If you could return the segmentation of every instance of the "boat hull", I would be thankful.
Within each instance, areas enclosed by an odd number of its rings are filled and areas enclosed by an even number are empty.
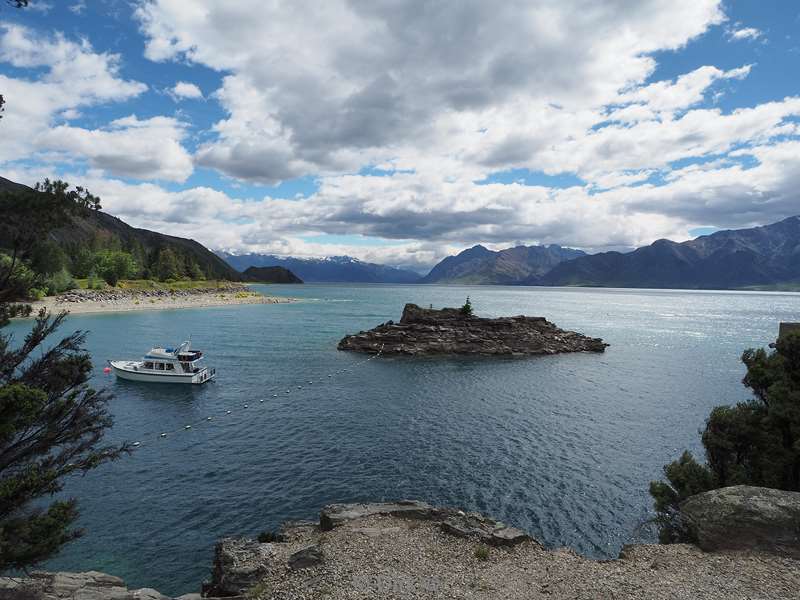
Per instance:
[[[116,376],[122,379],[141,382],[156,383],[185,384],[193,384],[197,385],[212,381],[215,377],[215,371],[208,369],[204,369],[196,373],[160,373],[144,372],[140,370],[136,370],[133,365],[122,361],[110,361],[110,365]]]

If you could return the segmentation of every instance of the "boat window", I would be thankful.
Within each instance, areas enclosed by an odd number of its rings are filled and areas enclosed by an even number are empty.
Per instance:
[[[144,364],[144,368],[147,369],[153,369],[154,367],[152,362],[145,362]]]
[[[156,363],[157,367],[157,370],[164,370],[165,367],[163,363]]]
[[[174,369],[174,365],[169,363],[166,366],[166,370],[169,371],[173,371]]]

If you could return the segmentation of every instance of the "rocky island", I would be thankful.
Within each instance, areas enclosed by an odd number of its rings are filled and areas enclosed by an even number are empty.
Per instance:
[[[476,317],[456,308],[426,309],[413,304],[406,304],[400,322],[387,321],[373,329],[344,337],[338,344],[338,349],[368,353],[419,355],[488,355],[513,356],[540,355],[570,352],[603,352],[608,345],[600,339],[561,329],[543,317],[518,316],[495,318]]]

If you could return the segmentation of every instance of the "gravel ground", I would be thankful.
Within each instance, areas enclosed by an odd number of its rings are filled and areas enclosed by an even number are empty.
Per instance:
[[[265,579],[248,593],[248,598],[292,600],[297,599],[495,599],[667,599],[672,600],[731,599],[800,599],[800,561],[758,553],[705,553],[690,545],[641,545],[627,547],[618,560],[597,561],[584,558],[569,549],[543,550],[536,542],[527,542],[512,548],[491,548],[442,532],[436,523],[385,516],[374,516],[350,522],[324,534],[315,526],[298,526],[288,529],[289,541],[272,545],[275,553]],[[316,544],[325,556],[321,565],[292,571],[286,564],[292,553]]]
[[[81,302],[59,302],[54,296],[30,303],[33,308],[31,316],[35,316],[41,308],[46,308],[51,314],[66,310],[73,314],[98,313],[191,308],[247,304],[269,304],[295,302],[294,298],[267,296],[257,293],[251,293],[246,295],[227,292],[213,292],[188,295],[181,295],[157,297],[135,296],[128,298],[99,301],[88,300]]]

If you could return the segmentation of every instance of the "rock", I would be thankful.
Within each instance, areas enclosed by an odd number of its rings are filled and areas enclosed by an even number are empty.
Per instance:
[[[243,595],[251,587],[260,581],[266,573],[268,569],[270,558],[274,556],[273,543],[260,543],[250,539],[234,538],[226,538],[221,540],[216,544],[211,581],[203,584],[203,597],[215,596],[224,597]]]
[[[603,352],[608,345],[598,338],[591,338],[575,332],[562,330],[542,317],[517,316],[491,319],[463,315],[458,309],[446,308],[438,310],[422,308],[414,304],[406,304],[400,323],[389,321],[371,330],[344,337],[338,344],[338,349],[369,353],[420,355],[455,354],[464,355],[496,355],[515,356],[551,354],[566,352]]]
[[[680,505],[681,514],[690,529],[696,536],[698,546],[706,551],[723,550],[758,550],[800,558],[800,492],[792,492],[760,487],[738,485],[718,489],[692,496]]]
[[[35,572],[26,578],[0,578],[0,600],[164,600],[169,600],[169,598],[155,590],[148,588],[129,590],[122,579],[96,571],[80,573],[60,572],[53,573]]]
[[[380,514],[421,519],[431,519],[442,514],[442,510],[420,501],[400,501],[393,503],[345,504],[334,504],[324,507],[320,514],[320,527],[322,531],[329,531],[346,522]]]
[[[318,546],[311,546],[296,552],[289,557],[288,561],[288,565],[292,570],[296,570],[308,568],[316,566],[323,562],[323,554]]]
[[[442,521],[440,526],[443,532],[465,538],[473,538],[485,544],[496,546],[513,546],[523,542],[535,540],[521,530],[513,527],[509,527],[502,523],[477,513],[464,513],[459,511]]]

